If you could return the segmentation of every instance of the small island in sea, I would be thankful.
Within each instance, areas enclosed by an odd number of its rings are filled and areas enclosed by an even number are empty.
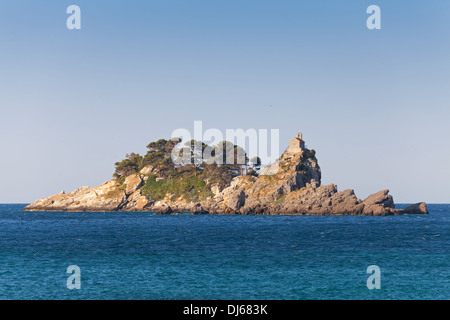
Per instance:
[[[351,189],[339,191],[335,184],[321,185],[321,171],[315,151],[307,149],[300,133],[289,142],[289,146],[278,160],[262,169],[260,159],[256,157],[249,162],[245,154],[245,164],[229,164],[225,160],[223,165],[213,161],[193,161],[184,165],[176,165],[172,159],[173,149],[182,142],[172,139],[168,140],[162,139],[149,143],[147,155],[143,156],[134,153],[127,155],[126,159],[116,163],[116,168],[113,179],[97,187],[81,187],[67,194],[63,191],[59,194],[38,200],[23,209],[29,211],[148,211],[160,214],[173,214],[187,212],[192,214],[299,215],[371,215],[380,216],[404,214],[429,214],[425,202],[418,203],[403,209],[396,209],[393,198],[386,189],[373,194],[363,200],[359,199]],[[243,149],[230,142],[224,141],[213,147],[200,142],[201,150],[212,148],[213,152],[222,149],[219,157],[226,157],[226,150],[232,150],[234,155]],[[196,141],[192,140],[185,143],[194,158]]]

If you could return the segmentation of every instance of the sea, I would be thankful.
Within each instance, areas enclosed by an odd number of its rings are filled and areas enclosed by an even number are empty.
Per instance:
[[[367,216],[282,216],[200,215],[183,214],[162,216],[147,212],[85,212],[79,213],[57,212],[23,212],[24,204],[0,204],[0,299],[29,300],[92,300],[192,300],[316,300],[431,299],[448,300],[450,296],[450,204],[432,204],[428,206],[430,214],[377,217]]]

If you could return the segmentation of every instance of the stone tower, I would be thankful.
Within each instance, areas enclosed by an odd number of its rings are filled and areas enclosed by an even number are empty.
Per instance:
[[[302,133],[298,132],[297,135],[296,139],[297,137],[297,139],[300,143],[300,148],[303,149],[305,148],[305,142],[302,138]]]

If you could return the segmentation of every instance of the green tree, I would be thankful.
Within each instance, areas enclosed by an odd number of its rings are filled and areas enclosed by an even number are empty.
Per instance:
[[[131,153],[127,154],[125,159],[119,162],[115,162],[115,170],[114,177],[117,178],[122,177],[126,177],[130,175],[138,172],[142,169],[143,163],[143,158],[139,154]]]
[[[197,176],[197,172],[202,166],[204,162],[203,159],[203,155],[204,151],[208,146],[208,145],[200,141],[198,141],[193,139],[191,140],[186,142],[185,145],[188,148],[185,148],[184,152],[189,152],[189,165],[192,165],[194,169],[195,176]]]
[[[220,164],[228,167],[232,170],[235,170],[237,174],[243,175],[243,169],[246,168],[248,160],[247,154],[243,148],[229,141],[220,141],[215,148],[215,157],[219,162]]]
[[[173,175],[175,170],[175,165],[172,160],[172,151],[175,147],[181,140],[177,139],[171,139],[169,140],[161,139],[157,141],[151,142],[147,145],[148,151],[144,157],[142,162],[144,166],[152,166],[158,169],[160,175],[165,177]]]

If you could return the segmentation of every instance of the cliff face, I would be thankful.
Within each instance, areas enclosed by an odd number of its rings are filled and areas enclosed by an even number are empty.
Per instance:
[[[171,177],[155,178],[159,169],[155,166],[145,166],[138,172],[121,179],[114,179],[94,188],[83,187],[67,194],[61,193],[35,202],[26,207],[25,210],[60,211],[155,211],[161,214],[168,214],[188,211],[193,214],[285,214],[308,215],[380,215],[411,214],[428,214],[425,202],[408,207],[404,210],[395,209],[394,200],[387,189],[371,195],[364,200],[358,199],[353,190],[339,191],[335,184],[321,186],[321,170],[314,152],[304,147],[300,148],[291,143],[289,147],[275,163],[263,169],[258,177],[246,175],[235,177],[227,186],[211,185],[201,200],[191,195],[201,190],[190,190],[189,195],[168,193],[156,200],[149,197],[148,189],[162,179],[169,185]]]

